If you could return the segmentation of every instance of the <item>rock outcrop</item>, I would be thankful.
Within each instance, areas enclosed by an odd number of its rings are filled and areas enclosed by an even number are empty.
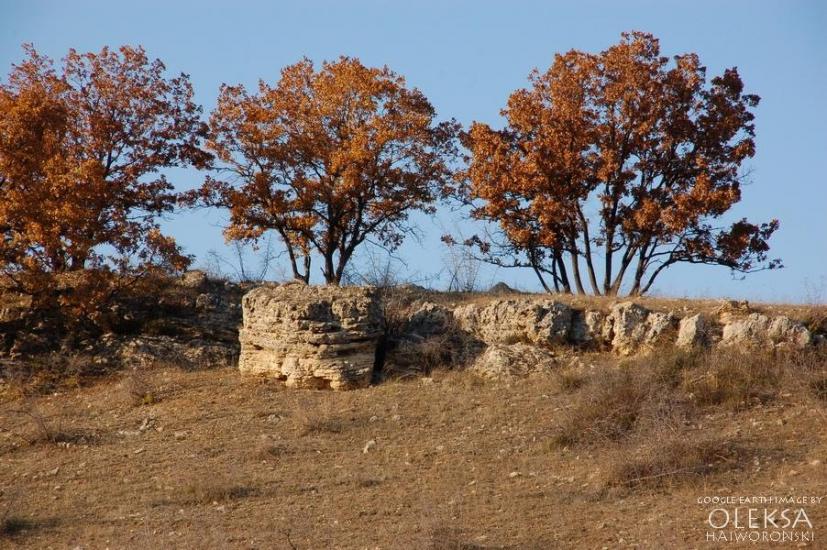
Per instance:
[[[674,316],[670,313],[652,312],[640,305],[632,302],[624,302],[614,305],[606,320],[608,333],[611,334],[611,346],[614,351],[622,355],[630,355],[645,347],[654,345],[667,337],[669,332],[673,329],[675,322]]]
[[[366,386],[370,381],[381,331],[379,303],[374,288],[310,286],[299,283],[289,283],[281,285],[259,287],[246,294],[243,299],[243,324],[240,333],[241,350],[239,360],[239,369],[242,373],[263,375],[281,380],[289,387],[347,389]]]
[[[722,316],[723,326],[721,344],[726,346],[737,345],[760,346],[771,346],[776,345],[802,348],[806,347],[812,343],[812,336],[808,329],[800,323],[793,321],[785,316],[770,317],[759,313],[752,313],[745,317],[740,317],[727,313]]]
[[[487,347],[474,361],[471,366],[471,370],[484,378],[499,379],[524,376],[531,374],[550,370],[555,364],[555,360],[552,354],[543,348],[523,343],[510,344],[512,345],[495,344]]]
[[[702,314],[697,314],[684,317],[679,324],[676,346],[687,349],[688,348],[702,347],[708,345],[711,337],[710,330],[710,321]]]
[[[601,311],[591,311],[593,310],[582,311],[576,310],[572,312],[572,323],[569,338],[572,343],[578,345],[602,345],[611,331],[611,327],[607,325],[606,320],[607,315]]]
[[[509,299],[507,300],[496,300],[484,305],[474,303],[458,306],[453,313],[459,327],[478,337],[487,344],[508,344],[520,342],[539,344],[560,344],[568,342],[572,321],[572,310],[568,305],[550,300],[532,301]]]

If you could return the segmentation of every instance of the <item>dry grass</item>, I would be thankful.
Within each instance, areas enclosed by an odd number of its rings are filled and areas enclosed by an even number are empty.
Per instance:
[[[247,486],[225,481],[217,481],[213,479],[208,479],[204,480],[198,480],[190,482],[176,489],[177,496],[174,501],[181,504],[195,505],[202,504],[219,504],[237,500],[243,499],[255,494],[255,489]]]
[[[159,400],[159,395],[158,390],[146,374],[140,371],[134,370],[125,375],[121,383],[121,387],[128,401],[132,403],[134,406],[151,405]]]
[[[564,411],[556,439],[558,445],[589,444],[620,440],[636,431],[656,432],[668,426],[685,423],[710,410],[743,410],[767,404],[790,392],[822,398],[827,387],[827,359],[823,352],[803,352],[748,350],[718,350],[703,352],[667,349],[650,356],[621,362],[618,367],[591,374],[586,384],[580,374],[559,374],[561,387],[569,391],[576,389],[572,405]],[[566,376],[575,376],[576,383],[567,382]]]
[[[70,427],[64,425],[60,419],[51,418],[38,409],[29,399],[19,404],[19,408],[10,407],[7,411],[8,416],[15,418],[15,423],[7,426],[8,434],[13,437],[15,441],[22,442],[29,446],[41,444],[54,445],[64,447],[68,447],[72,445],[88,445],[97,443],[100,438],[98,434],[92,430],[74,426]]]
[[[143,374],[162,399],[138,406],[125,399],[120,377],[29,400],[52,431],[84,426],[101,435],[96,445],[27,444],[11,433],[37,432],[32,419],[10,411],[24,408],[24,401],[10,402],[0,410],[0,488],[20,495],[9,518],[12,534],[2,535],[19,547],[42,548],[81,543],[88,547],[431,548],[703,547],[705,508],[693,505],[699,496],[711,494],[827,493],[827,401],[822,399],[827,370],[823,357],[803,354],[752,357],[755,365],[778,363],[778,373],[755,375],[762,399],[744,393],[742,384],[695,384],[708,373],[746,370],[750,360],[728,364],[726,356],[663,351],[655,356],[623,361],[597,354],[552,374],[507,382],[486,382],[463,371],[436,369],[429,380],[392,381],[352,392],[287,390],[272,382],[246,380],[230,369],[184,372],[170,367]],[[820,538],[826,535],[827,505],[807,510]],[[567,426],[572,437],[566,447],[552,442]],[[153,429],[137,430],[151,416]]]
[[[661,489],[681,483],[697,483],[705,476],[740,467],[749,456],[750,450],[727,438],[712,436],[693,437],[689,432],[664,432],[655,437],[648,437],[638,445],[625,446],[609,464],[606,482],[607,486],[618,486],[633,488]]]

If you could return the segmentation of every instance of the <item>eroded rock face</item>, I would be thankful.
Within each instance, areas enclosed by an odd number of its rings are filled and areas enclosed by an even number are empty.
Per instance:
[[[474,304],[462,305],[454,310],[454,317],[461,328],[477,336],[487,344],[509,344],[519,342],[526,342],[541,344],[567,343],[572,322],[572,310],[568,305],[553,301],[497,300],[484,305]]]
[[[238,368],[242,373],[264,375],[282,380],[290,387],[348,389],[369,385],[374,363],[377,344],[382,333],[378,300],[374,289],[355,287],[315,287],[295,282],[276,286],[259,287],[246,294],[243,299],[243,324],[240,333],[241,349]]]
[[[473,362],[471,369],[478,374],[486,378],[497,379],[525,376],[533,373],[547,371],[555,365],[555,359],[549,351],[539,347],[523,343],[518,343],[509,345],[499,344],[490,345]]]
[[[721,345],[749,345],[758,346],[777,345],[804,348],[812,343],[812,336],[807,328],[785,316],[770,317],[757,313],[753,313],[745,317],[738,317],[731,314],[722,315],[723,331]]]

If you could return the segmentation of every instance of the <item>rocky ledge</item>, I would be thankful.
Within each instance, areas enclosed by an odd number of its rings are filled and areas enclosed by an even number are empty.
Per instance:
[[[651,352],[659,347],[757,346],[802,349],[824,342],[824,335],[811,333],[803,323],[781,315],[771,315],[752,311],[747,305],[727,302],[713,312],[654,311],[635,301],[616,302],[606,309],[576,308],[555,299],[528,295],[482,296],[471,302],[454,304],[428,300],[428,292],[406,302],[404,308],[388,303],[388,293],[369,288],[310,287],[301,283],[259,287],[243,298],[243,321],[239,367],[242,373],[264,375],[284,381],[290,387],[348,389],[369,385],[374,370],[403,363],[411,369],[435,356],[437,360],[457,361],[488,377],[522,375],[546,369],[554,365],[556,351],[596,350],[628,355]]]

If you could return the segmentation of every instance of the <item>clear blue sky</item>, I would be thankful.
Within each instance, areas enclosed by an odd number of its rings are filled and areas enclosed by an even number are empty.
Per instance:
[[[473,1],[363,2],[143,1],[139,2],[0,0],[0,65],[4,74],[21,56],[20,43],[32,41],[40,51],[58,59],[70,48],[95,51],[105,45],[142,44],[151,56],[161,58],[172,72],[189,72],[199,101],[209,112],[222,82],[252,85],[260,78],[275,81],[281,67],[306,56],[318,61],[344,54],[361,58],[366,64],[390,66],[429,97],[442,117],[499,124],[498,111],[511,91],[524,85],[532,67],[547,68],[554,53],[574,48],[598,52],[618,40],[621,30],[644,30],[659,36],[664,55],[695,51],[713,75],[732,65],[738,66],[748,90],[763,97],[757,112],[758,149],[750,165],[752,180],[734,214],[760,221],[778,217],[783,225],[773,240],[773,256],[782,256],[787,269],[750,275],[744,280],[734,280],[726,269],[701,266],[680,267],[658,279],[657,293],[676,296],[729,296],[772,301],[827,301],[827,183],[823,172],[827,149],[827,110],[824,103],[827,80],[827,3],[816,1],[759,1],[495,2]],[[223,249],[218,213],[181,213],[164,225],[192,253],[202,258],[208,249]],[[423,242],[408,242],[399,253],[410,270],[424,275],[436,271],[444,253],[437,237],[452,228],[452,213],[443,210],[436,219],[422,220]],[[532,274],[512,271],[485,272],[485,283],[499,279],[524,288],[535,288]],[[174,173],[181,190],[201,183],[197,172]]]

